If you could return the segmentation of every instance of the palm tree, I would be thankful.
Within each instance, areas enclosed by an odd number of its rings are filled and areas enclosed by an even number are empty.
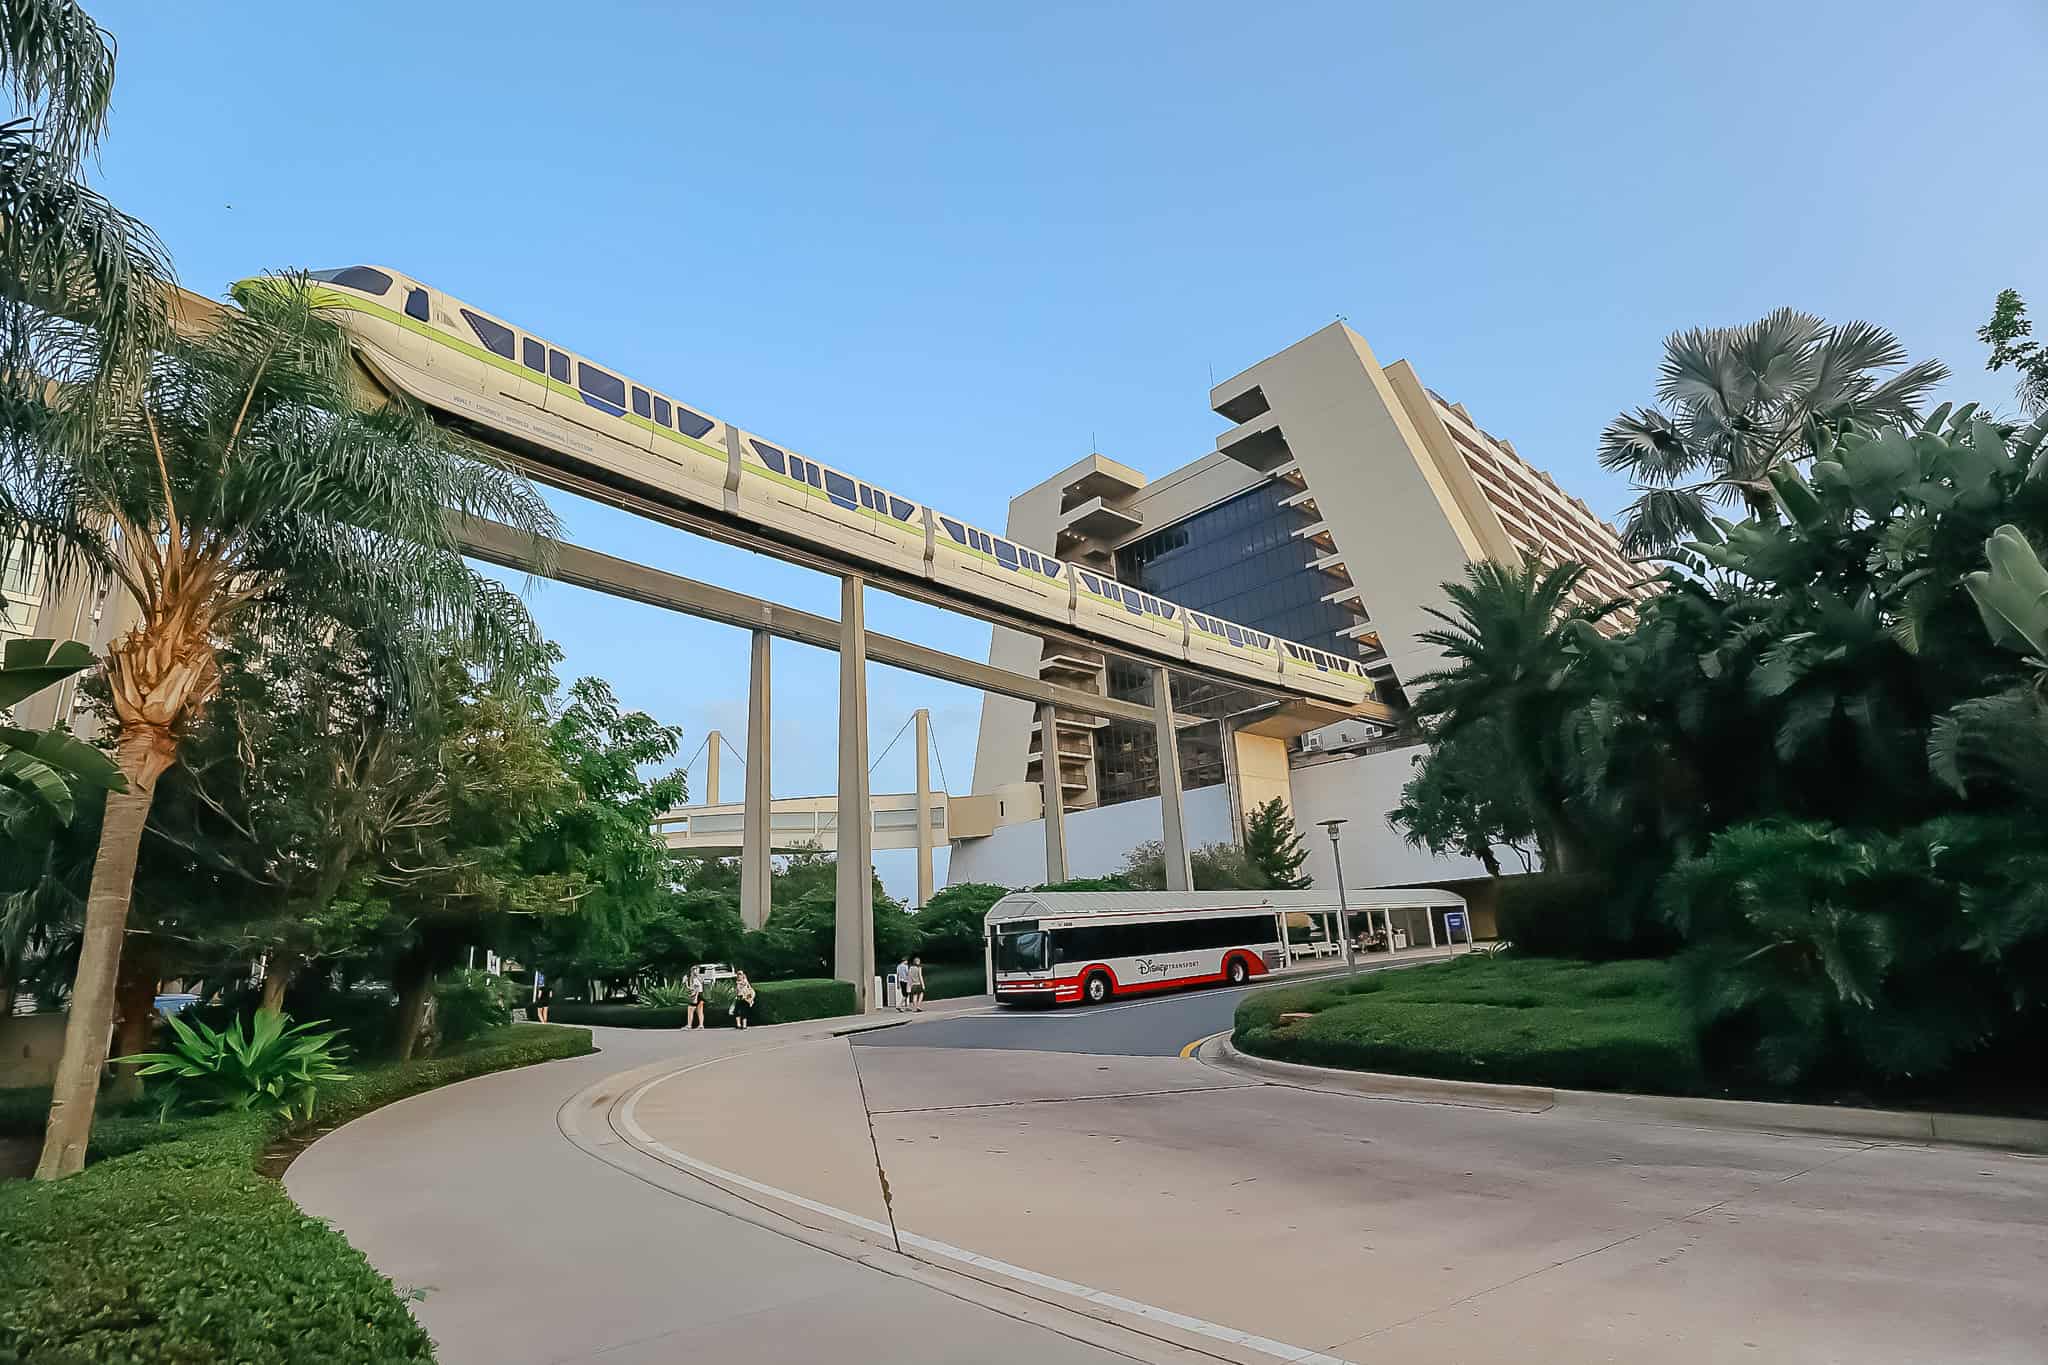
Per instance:
[[[1593,625],[1626,604],[1620,598],[1588,605],[1571,598],[1587,569],[1570,561],[1546,568],[1532,561],[1515,567],[1484,560],[1466,567],[1464,581],[1443,584],[1455,612],[1429,611],[1447,627],[1419,633],[1417,639],[1442,651],[1450,665],[1417,678],[1416,713],[1435,720],[1435,736],[1448,740],[1489,717],[1499,726],[1505,762],[1513,766],[1524,786],[1546,865],[1553,870],[1573,870],[1581,852],[1577,826],[1568,813],[1569,784],[1563,748],[1566,720],[1591,694],[1585,663],[1605,643]]]
[[[350,353],[342,334],[318,314],[302,279],[279,279],[250,291],[201,335],[167,337],[130,386],[65,392],[30,439],[0,449],[0,488],[8,489],[0,535],[28,540],[58,574],[108,572],[139,608],[140,624],[111,647],[104,668],[114,752],[127,790],[109,795],[88,897],[79,966],[39,1176],[56,1178],[81,1168],[103,1062],[139,846],[158,778],[177,758],[180,740],[219,686],[219,648],[233,627],[274,603],[329,613],[349,628],[391,645],[379,655],[401,690],[455,640],[491,659],[538,649],[532,624],[512,592],[466,566],[450,528],[450,512],[496,518],[548,542],[558,524],[533,486],[404,402],[364,411],[352,405]]]
[[[0,439],[14,439],[54,385],[122,381],[159,340],[167,322],[172,270],[159,242],[148,229],[120,212],[81,181],[81,165],[104,133],[113,82],[115,51],[112,39],[72,0],[10,0],[0,7],[0,79],[16,114],[0,126],[0,358]]]
[[[1950,374],[1938,360],[1907,365],[1904,346],[1893,333],[1864,321],[1834,325],[1812,315],[1782,308],[1746,326],[1690,329],[1667,337],[1657,390],[1659,405],[1618,415],[1602,433],[1598,454],[1602,466],[1629,475],[1638,493],[1621,536],[1625,550],[1639,554],[1663,553],[1707,532],[1713,506],[1739,504],[1753,517],[1775,516],[1769,472],[1784,463],[1810,458],[1818,447],[1849,424],[1877,425],[1915,421],[1921,401]]]

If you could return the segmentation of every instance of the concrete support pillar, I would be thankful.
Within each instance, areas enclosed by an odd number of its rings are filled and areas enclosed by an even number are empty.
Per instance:
[[[1037,707],[1040,726],[1041,766],[1043,794],[1043,823],[1045,832],[1046,878],[1047,883],[1065,882],[1068,878],[1064,833],[1064,797],[1058,749],[1055,708],[1051,703],[1043,702]]]
[[[1174,724],[1168,668],[1160,664],[1153,669],[1154,712],[1161,799],[1166,890],[1192,891],[1191,866],[1185,832],[1177,735]]]
[[[921,708],[914,713],[914,726],[917,749],[915,798],[916,802],[916,853],[917,907],[921,908],[930,901],[934,892],[933,839],[931,816],[932,797],[930,771],[930,720],[928,710]]]
[[[708,732],[706,742],[707,762],[705,804],[720,804],[720,750],[723,742],[721,732],[714,729]]]
[[[840,645],[836,914],[834,976],[855,985],[857,1013],[873,1008],[874,968],[872,929],[872,838],[868,767],[866,645],[864,618],[864,579],[856,575],[843,576]]]
[[[759,929],[765,924],[771,910],[770,741],[770,669],[772,636],[758,629],[751,636],[749,707],[746,741],[745,792],[741,860],[741,917],[746,929]]]

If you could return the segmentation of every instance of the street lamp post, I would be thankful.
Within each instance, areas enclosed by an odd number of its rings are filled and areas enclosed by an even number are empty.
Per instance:
[[[1341,826],[1348,822],[1344,817],[1319,822],[1328,833],[1331,841],[1340,906],[1340,926],[1342,935],[1344,960],[1347,971],[1355,971],[1354,951],[1348,916],[1348,901],[1344,886],[1339,839]]]

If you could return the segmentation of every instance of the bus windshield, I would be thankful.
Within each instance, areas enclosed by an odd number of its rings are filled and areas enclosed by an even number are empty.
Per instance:
[[[998,931],[993,948],[993,966],[999,972],[1030,972],[1045,971],[1051,968],[1051,943],[1049,933],[1039,930],[1008,933]]]

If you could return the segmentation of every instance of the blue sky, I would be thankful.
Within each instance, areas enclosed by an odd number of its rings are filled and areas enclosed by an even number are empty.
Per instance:
[[[1957,393],[2009,401],[1973,336],[1999,287],[2018,286],[2048,310],[2048,195],[2039,172],[2048,108],[2048,12],[2035,1],[1576,6],[1142,3],[1111,6],[537,4],[153,5],[94,4],[122,44],[113,131],[100,168],[106,191],[165,237],[187,286],[206,293],[263,268],[389,263],[798,449],[994,528],[1013,493],[1094,448],[1156,475],[1213,447],[1207,386],[1342,315],[1389,361],[1400,358],[1603,513],[1626,499],[1592,459],[1598,430],[1618,408],[1649,399],[1660,338],[1678,326],[1745,321],[1778,304],[1882,322],[1958,371]],[[531,602],[574,673],[609,677],[629,704],[687,728],[693,751],[709,726],[744,732],[746,642],[740,633],[548,585]],[[579,503],[562,506],[579,542],[818,611],[837,612],[833,581]],[[831,655],[778,645],[774,790],[785,796],[832,789],[836,671]],[[876,755],[915,705],[928,705],[952,788],[969,787],[979,696],[877,668],[870,705]],[[981,657],[986,626],[876,594],[870,626]],[[877,790],[911,784],[907,739],[877,766]],[[882,855],[884,878],[906,890],[907,856]]]

